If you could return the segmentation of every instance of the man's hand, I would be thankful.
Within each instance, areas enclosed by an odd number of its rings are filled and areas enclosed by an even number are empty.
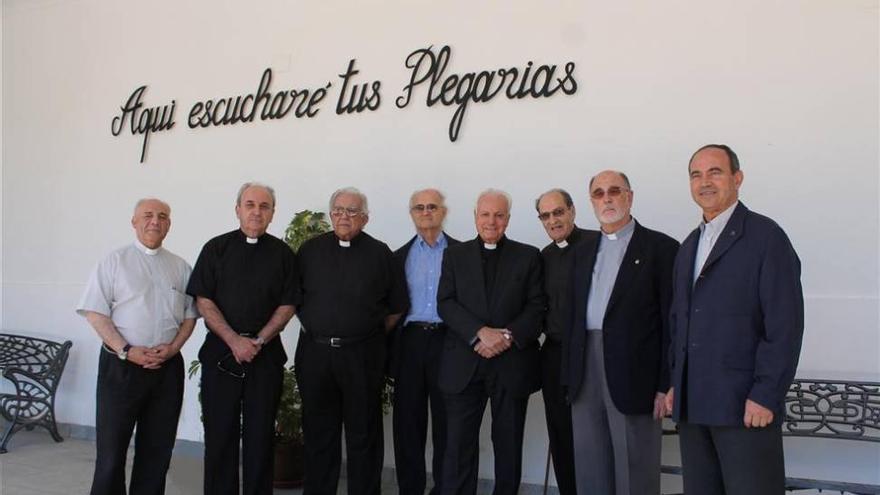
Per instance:
[[[655,395],[653,413],[653,418],[657,420],[661,420],[666,414],[666,394],[658,391]]]
[[[251,362],[256,356],[260,349],[260,345],[253,339],[239,335],[238,335],[232,339],[232,343],[229,347],[234,357],[238,363],[244,363]]]
[[[508,330],[488,327],[483,327],[476,333],[479,341],[473,349],[484,358],[491,358],[499,355],[511,347],[511,337]]]
[[[169,344],[161,344],[147,349],[147,354],[157,360],[159,364],[163,363],[174,356],[179,352],[179,349],[176,349],[173,345]]]
[[[745,405],[745,411],[743,420],[745,427],[749,428],[754,427],[765,427],[771,423],[772,423],[774,416],[772,411],[749,399],[747,399]]]
[[[126,360],[147,369],[158,369],[163,361],[155,357],[154,353],[151,352],[149,348],[142,346],[132,346],[128,351]]]
[[[671,416],[673,411],[674,405],[674,387],[670,387],[668,391],[665,395],[665,408],[664,415]]]

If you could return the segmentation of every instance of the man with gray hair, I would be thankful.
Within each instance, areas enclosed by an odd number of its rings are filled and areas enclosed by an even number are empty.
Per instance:
[[[474,214],[478,237],[448,248],[444,255],[437,297],[439,314],[448,327],[439,375],[439,386],[445,395],[448,429],[442,481],[442,494],[475,494],[477,485],[480,426],[487,401],[491,401],[492,419],[492,437],[495,459],[495,494],[516,494],[520,485],[524,425],[529,395],[540,388],[540,361],[538,341],[545,302],[540,254],[536,248],[506,238],[505,233],[510,217],[511,199],[504,191],[489,189],[479,195]]]
[[[278,335],[294,314],[300,298],[295,254],[284,242],[266,232],[275,212],[275,195],[271,187],[250,181],[239,188],[235,209],[240,228],[211,239],[203,246],[186,292],[195,297],[209,331],[200,352],[202,414],[205,434],[204,493],[208,495],[239,494],[239,465],[243,475],[242,489],[245,494],[272,494],[274,421],[281,393],[284,366],[287,357]],[[239,443],[245,453],[239,464]]]
[[[305,494],[336,494],[341,462],[341,434],[344,427],[346,437],[348,494],[376,494],[380,492],[383,461],[383,442],[381,397],[384,381],[386,348],[385,336],[396,324],[406,307],[406,285],[388,247],[362,230],[369,220],[367,197],[356,188],[344,188],[333,192],[329,204],[333,231],[314,237],[303,244],[298,253],[302,300],[299,315],[302,326],[295,357],[296,373],[303,404],[303,427],[305,450]]]
[[[669,384],[669,370],[666,357],[669,340],[669,311],[672,294],[672,270],[679,243],[665,234],[645,228],[631,216],[634,193],[626,174],[608,169],[596,175],[589,181],[589,195],[602,234],[577,246],[574,253],[573,282],[574,321],[563,341],[563,366],[571,407],[577,492],[616,495],[658,494],[660,490],[661,421],[665,411],[664,396]]]
[[[192,298],[183,293],[192,269],[185,261],[161,246],[171,226],[170,207],[163,201],[151,198],[138,201],[131,221],[137,241],[111,253],[99,263],[93,272],[77,307],[77,313],[86,318],[102,340],[97,381],[96,416],[96,461],[91,495],[114,495],[126,492],[125,479],[126,456],[133,431],[137,424],[134,462],[129,494],[164,494],[166,475],[172,454],[183,396],[184,365],[179,351],[191,334],[198,316]]]
[[[390,375],[395,380],[393,416],[395,463],[399,492],[405,494],[424,494],[426,484],[425,453],[429,404],[433,445],[433,494],[440,493],[442,467],[446,438],[446,416],[443,397],[438,385],[438,372],[447,327],[437,312],[437,290],[443,254],[446,248],[460,242],[443,232],[443,224],[447,211],[443,194],[434,188],[413,192],[409,202],[409,212],[416,230],[416,235],[394,253],[398,268],[405,272],[410,303],[405,317],[394,333]]]

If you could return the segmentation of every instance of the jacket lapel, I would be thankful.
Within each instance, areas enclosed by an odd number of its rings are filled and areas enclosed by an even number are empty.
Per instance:
[[[584,321],[585,325],[587,301],[589,295],[597,252],[601,236],[601,234],[589,240],[585,241],[577,246],[574,253],[575,259],[575,269],[573,275],[572,287],[574,287],[574,297],[573,301],[576,315],[578,315],[577,321]]]
[[[724,229],[720,235],[702,268],[701,274],[704,274],[719,259],[724,255],[727,251],[742,235],[745,216],[748,209],[741,203],[739,203],[731,216]]]
[[[639,223],[634,220],[635,224],[633,234],[628,245],[619,269],[605,313],[606,316],[615,304],[630,287],[632,280],[643,264],[642,258],[644,257],[643,230]]]
[[[467,273],[471,273],[471,281],[472,287],[476,287],[477,302],[479,306],[483,310],[483,314],[487,316],[490,315],[488,311],[489,307],[487,301],[481,255],[480,250],[480,239],[478,237],[469,248],[468,256],[466,256],[466,265]]]

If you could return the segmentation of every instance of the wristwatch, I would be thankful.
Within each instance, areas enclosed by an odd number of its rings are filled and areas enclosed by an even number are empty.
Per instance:
[[[121,351],[117,353],[118,358],[121,360],[126,361],[128,356],[128,353],[132,346],[130,344],[126,344]]]

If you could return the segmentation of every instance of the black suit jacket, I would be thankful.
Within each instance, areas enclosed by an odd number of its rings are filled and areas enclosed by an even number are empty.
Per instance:
[[[632,237],[623,258],[605,314],[602,327],[606,377],[611,397],[618,410],[625,414],[648,414],[652,412],[655,392],[666,392],[669,386],[669,369],[667,363],[669,336],[669,321],[668,314],[672,296],[672,273],[678,242],[665,234],[648,229],[636,222]],[[563,376],[568,389],[569,401],[575,398],[582,384],[586,352],[586,310],[595,262],[601,235],[578,246],[575,251],[573,293],[574,316],[571,331],[566,333],[563,342]]]
[[[708,425],[742,426],[746,398],[774,411],[774,422],[778,424],[783,418],[784,399],[795,374],[799,357],[804,327],[804,306],[800,276],[800,261],[786,234],[773,220],[751,211],[739,202],[713,247],[695,283],[693,278],[695,257],[700,235],[698,228],[685,239],[677,256],[674,274],[674,298],[671,311],[672,344],[670,350],[672,383],[675,388],[673,420]],[[682,411],[682,399],[686,397],[687,411]],[[696,378],[687,382],[686,377]]]
[[[403,312],[402,316],[388,338],[389,360],[387,374],[392,378],[396,379],[399,374],[399,369],[400,357],[402,350],[401,346],[402,340],[400,336],[410,306],[409,299],[407,305]],[[415,235],[409,241],[399,248],[393,253],[393,257],[399,271],[405,275],[406,262],[411,246],[419,236]],[[461,242],[450,236],[444,230],[443,234],[447,242],[447,249],[452,246]]]
[[[499,258],[492,300],[488,299],[485,288],[480,250],[480,242],[479,238],[447,248],[444,254],[441,277],[438,292],[438,312],[449,327],[445,341],[444,352],[440,368],[439,385],[445,393],[457,393],[463,390],[471,380],[482,357],[474,351],[472,343],[481,327],[507,328],[512,334],[514,343],[508,350],[492,359],[497,369],[501,386],[515,396],[526,396],[540,388],[540,360],[537,340],[540,334],[545,301],[542,282],[542,266],[539,252],[535,247],[506,239]]]

